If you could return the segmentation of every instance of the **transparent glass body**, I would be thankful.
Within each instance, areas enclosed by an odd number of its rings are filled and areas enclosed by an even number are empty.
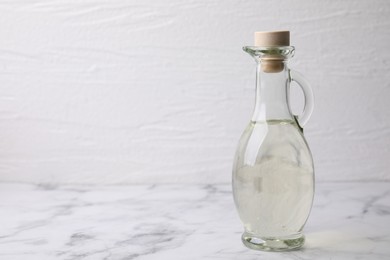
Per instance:
[[[233,189],[234,199],[240,218],[244,225],[245,231],[242,236],[243,243],[249,248],[261,250],[282,251],[296,249],[304,245],[304,237],[302,231],[311,209],[314,192],[314,170],[312,156],[303,134],[302,126],[306,123],[311,114],[313,106],[313,98],[311,89],[301,75],[288,69],[287,60],[293,55],[294,47],[287,47],[264,48],[256,47],[244,47],[245,51],[252,55],[257,63],[256,92],[256,99],[254,112],[251,120],[240,139],[235,157],[233,169]],[[289,89],[291,80],[295,81],[302,87],[305,97],[305,108],[301,116],[296,116],[292,114],[289,103]]]

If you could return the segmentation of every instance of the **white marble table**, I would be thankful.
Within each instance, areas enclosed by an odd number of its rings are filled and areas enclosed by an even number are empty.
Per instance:
[[[284,253],[262,252],[249,250],[242,245],[240,238],[242,227],[235,210],[229,185],[202,185],[186,186],[182,185],[132,186],[56,186],[0,183],[0,260],[32,259],[97,260],[105,259],[122,260],[157,260],[172,259],[176,260],[225,259],[253,260],[268,259],[390,259],[390,183],[367,183],[334,183],[318,184],[313,210],[305,230],[307,242],[303,250]]]

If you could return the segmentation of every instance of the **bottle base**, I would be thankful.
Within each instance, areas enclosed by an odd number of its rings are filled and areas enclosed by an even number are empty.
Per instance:
[[[305,238],[303,234],[300,234],[296,236],[269,238],[259,237],[249,233],[244,232],[242,236],[242,241],[245,246],[251,249],[265,251],[289,251],[298,249],[302,247],[305,241]]]

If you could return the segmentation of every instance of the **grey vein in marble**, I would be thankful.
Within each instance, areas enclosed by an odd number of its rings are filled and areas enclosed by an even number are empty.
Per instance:
[[[93,260],[147,260],[176,259],[180,260],[221,259],[253,260],[264,259],[390,259],[390,183],[336,183],[318,184],[313,209],[305,230],[307,241],[305,246],[302,250],[283,253],[261,252],[249,250],[243,246],[240,240],[242,227],[235,210],[232,198],[230,185],[215,185],[193,186],[168,185],[98,186],[75,186],[35,185],[0,183],[0,226],[0,260],[11,260],[28,259]]]

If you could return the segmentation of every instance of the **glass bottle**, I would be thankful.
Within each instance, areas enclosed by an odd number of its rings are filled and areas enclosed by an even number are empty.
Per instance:
[[[255,32],[255,46],[242,48],[254,58],[257,64],[255,109],[251,120],[240,139],[235,156],[233,170],[233,189],[234,201],[245,230],[242,236],[243,243],[251,249],[273,251],[285,251],[299,248],[303,245],[305,240],[302,231],[311,210],[314,192],[314,170],[312,156],[303,134],[303,127],[311,115],[313,108],[313,93],[307,82],[300,74],[287,68],[287,61],[294,55],[294,47],[289,46],[289,31],[280,31],[276,32]],[[305,98],[305,105],[302,115],[293,116],[289,103],[289,91],[291,81],[295,81],[302,88]]]

